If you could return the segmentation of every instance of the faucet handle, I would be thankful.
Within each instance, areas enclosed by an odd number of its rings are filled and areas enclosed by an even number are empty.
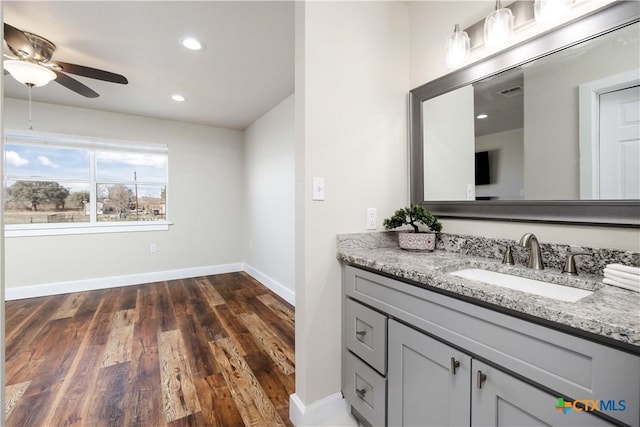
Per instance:
[[[594,255],[584,252],[569,252],[566,256],[566,260],[562,270],[562,274],[574,276],[578,276],[577,268],[575,262],[575,256],[582,255],[592,256]]]
[[[502,260],[502,264],[509,265],[514,265],[514,259],[512,253],[511,246],[506,244],[505,248],[505,252]]]

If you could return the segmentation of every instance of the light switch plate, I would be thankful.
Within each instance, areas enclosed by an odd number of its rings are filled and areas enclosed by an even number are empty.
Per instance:
[[[312,200],[319,201],[325,200],[325,177],[313,177],[312,182]]]
[[[474,184],[467,184],[466,191],[467,200],[475,200],[475,188]]]

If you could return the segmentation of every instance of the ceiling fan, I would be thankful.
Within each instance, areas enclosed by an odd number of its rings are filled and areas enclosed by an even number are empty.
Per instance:
[[[71,77],[67,73],[120,84],[127,84],[128,80],[122,75],[94,68],[58,61],[50,62],[56,47],[52,42],[36,34],[20,30],[4,22],[4,39],[13,56],[5,54],[4,68],[17,80],[30,87],[37,86],[43,86],[54,79],[59,84],[87,98],[97,98],[99,94],[79,81]]]

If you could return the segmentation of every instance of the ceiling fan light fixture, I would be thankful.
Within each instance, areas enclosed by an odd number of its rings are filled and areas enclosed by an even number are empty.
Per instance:
[[[184,36],[186,37],[180,37],[179,41],[182,46],[190,50],[197,51],[204,50],[205,45],[204,44],[204,43],[193,37]]]
[[[55,72],[45,67],[29,61],[21,60],[4,60],[3,64],[5,69],[18,81],[26,85],[32,85],[36,87],[44,86],[56,78]]]

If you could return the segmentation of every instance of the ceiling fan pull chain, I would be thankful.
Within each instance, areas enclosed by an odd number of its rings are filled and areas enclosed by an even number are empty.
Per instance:
[[[32,121],[32,92],[33,84],[26,84],[29,88],[29,93],[28,110],[28,114],[29,130],[33,130]]]

